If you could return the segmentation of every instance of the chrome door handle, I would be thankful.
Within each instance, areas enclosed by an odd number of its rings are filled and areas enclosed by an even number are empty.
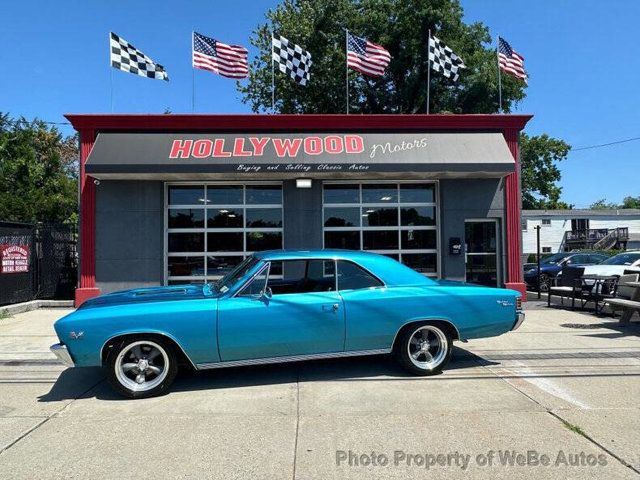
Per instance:
[[[337,303],[335,303],[331,305],[322,305],[322,310],[325,311],[332,311],[334,312],[338,310],[339,308],[339,304]]]

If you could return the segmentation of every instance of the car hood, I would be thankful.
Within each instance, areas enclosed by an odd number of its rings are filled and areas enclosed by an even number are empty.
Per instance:
[[[588,265],[584,266],[584,270],[583,274],[594,275],[623,275],[626,270],[640,271],[640,267],[634,267],[627,265]]]
[[[154,287],[134,289],[119,291],[103,295],[86,300],[81,306],[80,309],[127,304],[133,304],[151,302],[185,300],[195,299],[216,296],[207,284],[203,285],[192,284],[188,285],[183,285],[160,287]]]

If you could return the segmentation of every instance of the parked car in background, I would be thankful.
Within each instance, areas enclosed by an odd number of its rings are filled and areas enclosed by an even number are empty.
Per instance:
[[[584,266],[583,275],[621,276],[626,272],[640,272],[640,251],[627,251],[608,258],[600,264]]]
[[[178,362],[199,370],[331,358],[393,353],[404,368],[415,375],[430,375],[440,372],[450,360],[453,341],[495,336],[518,328],[524,319],[518,291],[432,280],[388,257],[364,252],[319,250],[315,251],[275,251],[254,253],[216,283],[201,285],[184,285],[130,290],[103,295],[86,301],[79,309],[56,322],[54,327],[60,343],[52,346],[52,351],[68,366],[105,366],[108,379],[116,391],[128,397],[141,398],[166,392],[176,376]]]
[[[540,290],[546,293],[556,280],[563,267],[570,265],[590,265],[599,264],[609,258],[608,256],[597,252],[583,251],[578,252],[563,252],[552,255],[541,260],[540,267]],[[537,290],[538,286],[538,269],[536,264],[525,268],[524,279],[528,287]]]

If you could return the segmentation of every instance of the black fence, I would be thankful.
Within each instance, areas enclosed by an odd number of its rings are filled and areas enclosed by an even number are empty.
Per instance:
[[[0,222],[0,305],[22,302],[37,299],[72,299],[77,281],[77,231],[75,226],[48,224],[27,224]]]

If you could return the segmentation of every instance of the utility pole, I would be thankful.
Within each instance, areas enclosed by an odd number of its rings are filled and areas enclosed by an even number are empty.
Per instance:
[[[536,240],[537,246],[536,244],[537,252],[537,298],[540,299],[541,297],[541,293],[540,278],[541,274],[540,267],[540,254],[541,256],[540,247],[540,235],[541,227],[542,226],[538,225],[535,227],[536,231]]]

